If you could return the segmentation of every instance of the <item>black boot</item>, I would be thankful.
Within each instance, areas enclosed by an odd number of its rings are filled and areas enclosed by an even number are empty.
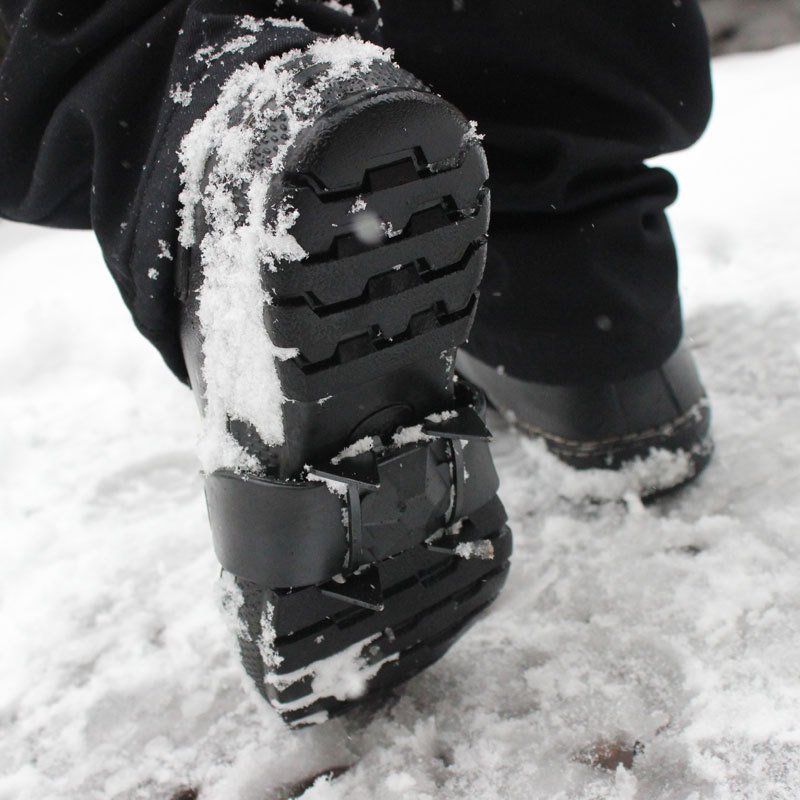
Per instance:
[[[182,342],[192,384],[204,413],[206,491],[216,553],[228,574],[244,665],[260,691],[291,724],[319,722],[363,695],[402,682],[438,658],[499,592],[507,574],[511,540],[482,421],[484,403],[478,390],[454,381],[454,358],[472,325],[485,255],[489,207],[486,162],[477,137],[459,112],[389,60],[387,52],[357,39],[320,39],[303,52],[272,58],[263,68],[245,67],[224,86],[217,105],[184,141],[185,202],[179,272],[184,304]]]
[[[644,492],[646,496],[673,489],[695,478],[709,462],[713,448],[710,432],[710,407],[690,351],[682,344],[660,367],[632,378],[615,382],[555,385],[519,380],[482,362],[463,351],[458,353],[457,366],[459,373],[482,388],[497,409],[525,432],[542,439],[550,451],[567,464],[579,469],[597,468],[618,469],[636,459],[645,459],[654,449],[686,454],[686,469],[677,482],[665,485],[659,484]]]

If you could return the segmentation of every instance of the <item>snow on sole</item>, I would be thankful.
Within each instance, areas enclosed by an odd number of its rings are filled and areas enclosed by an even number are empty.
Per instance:
[[[263,312],[271,343],[297,355],[275,362],[282,392],[285,440],[280,447],[268,446],[249,425],[231,421],[230,434],[277,478],[301,486],[306,465],[328,465],[344,447],[368,436],[383,441],[455,405],[454,363],[456,350],[466,339],[474,317],[478,286],[484,267],[489,208],[485,157],[471,126],[454,108],[392,65],[380,63],[367,75],[332,88],[327,109],[298,135],[284,165],[270,185],[269,209],[293,209],[297,215],[291,233],[306,255],[302,258],[277,260],[262,269],[262,283],[271,300]],[[215,523],[212,483],[207,491],[218,556],[234,577],[241,660],[260,693],[293,725],[316,723],[343,711],[364,695],[378,693],[409,678],[439,658],[499,593],[508,572],[511,540],[486,444],[481,442],[486,474],[466,474],[459,438],[446,433],[422,460],[454,477],[447,496],[463,493],[468,476],[475,486],[485,478],[491,500],[469,504],[463,517],[453,514],[454,500],[439,502],[437,532],[431,536],[431,517],[424,528],[373,557],[379,547],[357,554],[351,541],[349,558],[312,585],[254,579],[242,563],[239,540],[226,551],[224,521]],[[334,585],[364,579],[365,572],[378,588],[379,601],[354,601]],[[345,490],[338,521],[327,534],[332,540],[347,536],[359,495]],[[408,489],[409,504],[418,507],[430,483],[431,467],[421,468],[422,490]],[[424,450],[425,436],[388,452],[395,459]],[[276,145],[266,139],[255,157],[267,166],[273,161]],[[188,298],[202,271],[194,263],[186,280]],[[236,476],[219,473],[226,481],[214,484],[222,494]],[[406,502],[398,491],[396,516],[405,513]],[[332,548],[331,542],[316,542],[314,552]],[[435,539],[464,530],[443,545]],[[252,479],[245,488],[267,485]],[[307,551],[296,558],[316,558]],[[453,463],[444,460],[452,448]]]

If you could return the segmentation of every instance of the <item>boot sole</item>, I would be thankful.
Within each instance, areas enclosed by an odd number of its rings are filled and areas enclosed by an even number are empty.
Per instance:
[[[277,365],[286,399],[284,420],[287,442],[280,468],[282,477],[297,476],[305,464],[324,463],[362,436],[389,435],[400,426],[421,422],[427,414],[454,406],[454,356],[472,326],[485,259],[489,208],[486,162],[480,145],[464,117],[439,97],[418,89],[403,87],[362,93],[340,102],[300,136],[275,191],[275,208],[285,203],[300,212],[291,232],[309,257],[262,271],[264,288],[272,296],[264,317],[273,343],[298,349],[298,356]],[[260,692],[291,725],[313,724],[345,711],[366,694],[376,694],[408,679],[439,658],[493,600],[506,580],[512,539],[497,497],[470,517],[474,537],[485,543],[479,557],[462,557],[418,540],[369,565],[382,589],[382,610],[352,604],[319,585],[275,589],[239,577],[239,641],[243,665]]]

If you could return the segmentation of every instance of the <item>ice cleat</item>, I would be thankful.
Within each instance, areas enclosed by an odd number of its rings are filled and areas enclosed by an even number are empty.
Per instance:
[[[658,480],[643,490],[643,496],[652,497],[678,487],[692,480],[708,465],[713,449],[710,428],[710,405],[688,346],[682,345],[660,367],[638,376],[616,382],[554,385],[521,380],[497,370],[463,351],[459,352],[456,365],[459,373],[480,386],[494,406],[523,431],[544,441],[548,449],[562,461],[578,469],[598,468],[616,470],[661,450],[685,458],[685,469],[666,482]]]
[[[241,76],[223,89],[220,103],[186,141],[185,152],[208,151],[201,167],[185,158],[188,206],[178,270],[184,354],[209,433],[223,408],[222,434],[212,432],[206,454],[206,494],[214,544],[236,614],[242,662],[259,691],[292,725],[318,722],[349,707],[361,697],[403,682],[440,657],[498,593],[508,572],[511,540],[488,445],[482,393],[454,377],[455,354],[472,326],[485,259],[489,206],[486,161],[478,138],[461,113],[391,62],[386,52],[355,39],[322,40],[305,52],[274,59],[261,70],[273,77],[257,91],[259,75]],[[240,319],[252,312],[252,290],[237,308],[236,291],[254,261],[257,274],[255,319],[269,337],[252,348],[235,336]],[[245,412],[248,386],[264,386],[274,412],[264,420]],[[241,382],[242,391],[228,403],[220,374]]]
[[[344,710],[367,691],[374,692],[404,681],[437,659],[494,599],[506,579],[512,540],[497,493],[498,481],[485,439],[462,443],[425,434],[415,426],[411,440],[405,428],[389,439],[375,438],[371,445],[379,482],[367,485],[333,474],[326,463],[295,482],[219,471],[207,477],[207,498],[216,551],[225,571],[237,577],[242,662],[258,688],[290,724],[314,722]],[[455,413],[473,414],[481,396],[461,383]],[[463,448],[460,460],[453,456],[454,447]],[[330,491],[328,481],[342,491]]]

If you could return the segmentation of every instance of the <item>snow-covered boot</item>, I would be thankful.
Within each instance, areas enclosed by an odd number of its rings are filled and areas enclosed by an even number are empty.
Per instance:
[[[493,405],[522,430],[543,440],[554,455],[575,468],[619,469],[633,461],[646,459],[655,451],[668,451],[683,463],[654,476],[641,494],[648,498],[676,488],[695,478],[709,462],[713,448],[710,432],[710,406],[689,349],[683,343],[660,367],[631,378],[615,382],[554,385],[521,380],[497,370],[463,351],[458,353],[457,366],[459,373],[482,388]]]
[[[393,63],[386,50],[345,37],[319,40],[309,47],[236,71],[223,88],[218,102],[184,139],[183,246],[177,269],[183,308],[182,343],[204,422],[202,447],[208,507],[216,552],[226,573],[229,604],[235,611],[243,664],[261,693],[292,724],[319,722],[365,695],[400,683],[436,660],[495,597],[506,579],[512,543],[489,450],[482,394],[469,384],[453,380],[455,354],[471,328],[484,263],[489,209],[486,163],[478,136],[459,112]]]

